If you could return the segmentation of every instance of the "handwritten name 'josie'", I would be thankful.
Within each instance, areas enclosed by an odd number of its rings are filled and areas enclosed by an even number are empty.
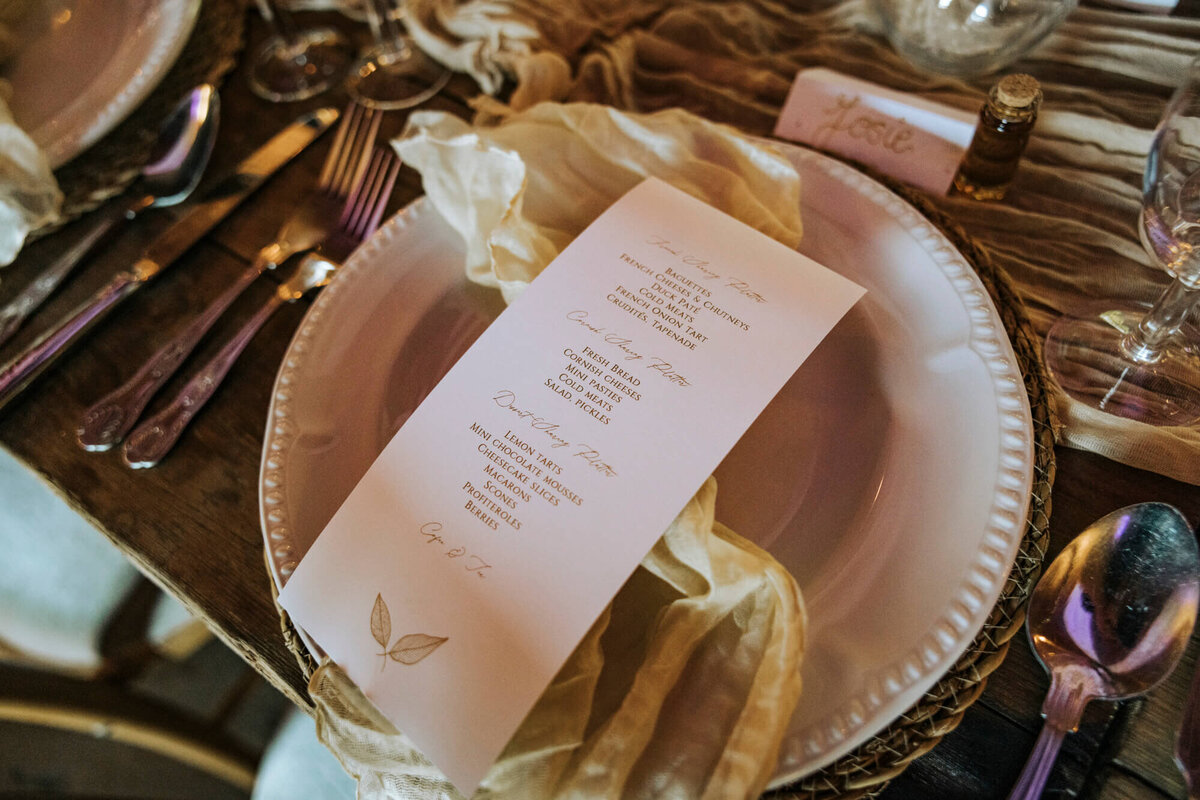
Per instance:
[[[911,140],[914,134],[913,128],[902,118],[893,118],[869,110],[853,113],[860,103],[860,96],[839,95],[834,105],[822,111],[831,118],[816,128],[816,135],[825,133],[836,134],[840,133],[868,144],[900,155],[913,151],[915,147]]]

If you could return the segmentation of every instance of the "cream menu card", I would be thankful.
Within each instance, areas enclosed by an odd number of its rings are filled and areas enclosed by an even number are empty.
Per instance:
[[[282,592],[281,604],[396,726],[410,737],[462,792],[469,796],[576,644],[669,523],[794,371],[862,293],[862,289],[738,221],[657,179],[647,179],[621,198],[570,244],[458,361],[397,433],[316,541]]]

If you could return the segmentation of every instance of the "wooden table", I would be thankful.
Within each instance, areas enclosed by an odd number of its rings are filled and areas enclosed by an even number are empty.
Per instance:
[[[208,622],[217,635],[295,702],[305,704],[305,682],[291,652],[285,647],[264,564],[256,487],[269,395],[281,357],[307,306],[305,301],[284,308],[251,344],[220,392],[167,459],[155,469],[135,472],[123,467],[118,453],[86,454],[75,442],[74,431],[83,408],[126,378],[141,360],[234,278],[313,181],[329,143],[327,137],[287,167],[160,278],[126,302],[76,350],[0,413],[0,442],[45,477],[114,541],[144,572]],[[1021,636],[959,728],[885,790],[887,800],[926,798],[1002,799],[1015,779],[1040,727],[1039,708],[1048,680]],[[1200,644],[1196,639],[1179,671],[1146,698],[1118,704],[1094,704],[1079,732],[1070,737],[1051,778],[1049,796],[1096,798],[1183,798],[1182,782],[1171,762],[1171,744]],[[1194,522],[1200,521],[1200,489],[1125,467],[1091,454],[1060,448],[1053,500],[1051,556],[1092,520],[1124,504],[1153,499],[1175,504]],[[293,105],[271,105],[248,92],[244,67],[228,75],[222,91],[223,120],[213,162],[201,191],[275,130],[308,108],[345,103],[339,94]],[[92,261],[1,354],[4,361],[138,254],[170,220],[171,212],[148,213],[106,253]],[[35,274],[39,265],[69,245],[78,233],[70,228],[33,244],[2,274],[1,303]],[[217,328],[216,341],[232,331],[270,291],[264,280],[239,301]],[[474,94],[474,83],[461,77],[427,106],[469,115],[464,99]],[[420,194],[418,176],[406,169],[392,201],[396,209]],[[382,135],[392,135],[402,127],[404,113],[392,113],[386,119]],[[264,35],[256,15],[251,15],[250,45]],[[345,26],[339,16],[324,19]]]

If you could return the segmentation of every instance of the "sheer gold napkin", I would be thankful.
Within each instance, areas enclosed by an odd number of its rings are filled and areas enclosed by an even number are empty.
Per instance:
[[[777,752],[799,696],[805,617],[796,581],[770,555],[713,520],[717,483],[710,478],[674,521],[560,671],[486,777],[476,797],[679,797],[720,799],[758,796],[774,771]],[[416,113],[395,148],[422,176],[429,202],[464,236],[468,276],[513,297],[604,208],[648,174],[663,178],[794,247],[800,239],[799,179],[793,167],[769,149],[732,130],[678,110],[640,117],[598,106],[542,104],[495,127],[476,128],[442,112]],[[309,686],[316,703],[319,735],[359,781],[360,798],[417,798],[457,796],[443,778],[379,713],[335,665],[324,663]]]
[[[772,774],[779,746],[800,693],[799,669],[805,620],[800,595],[793,578],[769,555],[713,520],[716,483],[711,478],[681,513],[579,645],[523,723],[474,796],[478,798],[689,798],[715,800],[758,797]],[[461,796],[371,704],[334,664],[324,663],[308,686],[315,702],[319,736],[359,781],[359,798],[423,799]]]
[[[678,109],[650,115],[632,115],[601,105],[544,103],[521,113],[511,113],[496,127],[473,127],[448,113],[414,112],[405,136],[394,143],[403,161],[420,172],[426,197],[465,240],[468,276],[481,284],[500,288],[510,300],[583,229],[607,207],[646,176],[654,174],[793,248],[798,246],[802,233],[799,178],[793,166],[779,155],[728,127],[710,123]]]
[[[451,67],[474,76],[485,94],[496,94],[503,81],[515,85],[508,106],[520,109],[542,100],[590,100],[636,111],[679,105],[710,119],[734,121],[749,133],[770,134],[797,69],[818,65],[969,111],[978,110],[992,77],[968,82],[924,72],[907,63],[888,46],[866,0],[843,0],[815,12],[802,12],[770,0],[479,0],[409,0],[409,25],[419,45]],[[1164,102],[1200,44],[1195,21],[1081,7],[1022,65],[1042,81],[1046,100],[1014,189],[1004,203],[985,204],[958,198],[934,198],[1020,287],[1036,330],[1043,336],[1058,315],[1110,297],[1154,299],[1166,285],[1166,277],[1136,242],[1140,181],[1151,133]],[[1058,440],[1145,469],[1200,485],[1200,427],[1155,428],[1089,410],[1053,388],[1061,421]],[[482,118],[489,116],[499,104],[483,96],[478,103]]]

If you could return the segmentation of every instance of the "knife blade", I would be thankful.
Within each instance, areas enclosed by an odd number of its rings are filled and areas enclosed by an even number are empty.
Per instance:
[[[176,221],[153,242],[131,268],[117,274],[102,288],[0,369],[0,410],[4,407],[119,303],[166,268],[204,236],[277,170],[301,152],[337,120],[338,109],[327,107],[303,115],[238,164],[233,173],[224,178],[196,205]]]

